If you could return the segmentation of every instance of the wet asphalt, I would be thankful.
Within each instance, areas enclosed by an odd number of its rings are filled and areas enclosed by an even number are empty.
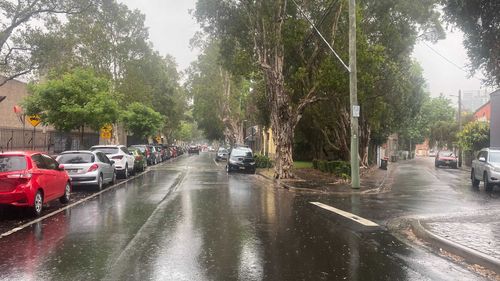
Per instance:
[[[461,266],[419,247],[399,241],[385,226],[392,220],[404,216],[419,216],[452,215],[458,212],[481,212],[500,207],[500,192],[498,187],[491,194],[471,187],[466,170],[435,169],[431,159],[419,159],[397,164],[397,176],[390,192],[372,195],[347,195],[303,194],[276,188],[256,175],[225,173],[223,164],[216,165],[210,152],[198,155],[184,156],[171,162],[151,168],[150,172],[83,203],[8,236],[0,239],[0,280],[342,280],[482,280],[482,278]],[[381,227],[368,227],[312,205],[314,200],[377,222]]]

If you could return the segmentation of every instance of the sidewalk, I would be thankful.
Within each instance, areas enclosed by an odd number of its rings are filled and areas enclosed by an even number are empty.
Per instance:
[[[443,249],[462,258],[466,261],[472,264],[477,264],[494,271],[500,275],[500,222],[497,215],[490,214],[486,214],[470,216],[461,216],[424,220],[415,220],[411,222],[412,227],[416,235],[436,248]]]

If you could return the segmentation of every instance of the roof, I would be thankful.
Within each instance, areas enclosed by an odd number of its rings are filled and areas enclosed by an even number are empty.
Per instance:
[[[26,150],[28,151],[9,151],[1,153],[0,154],[1,155],[25,155],[30,156],[36,154],[41,154],[44,152],[34,151]]]
[[[86,150],[73,150],[69,151],[65,151],[60,154],[64,154],[77,153],[85,153],[92,154],[96,153],[94,151]]]
[[[484,108],[490,105],[491,101],[491,100],[481,106],[477,109],[476,110],[473,114],[475,115],[475,114]]]

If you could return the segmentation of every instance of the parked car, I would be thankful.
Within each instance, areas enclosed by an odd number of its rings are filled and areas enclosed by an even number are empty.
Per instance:
[[[229,152],[226,148],[222,147],[220,147],[217,152],[216,155],[215,160],[218,161],[223,161],[221,160],[227,161],[227,159]]]
[[[91,151],[99,150],[108,156],[111,160],[115,161],[115,168],[117,173],[124,178],[128,178],[130,174],[134,172],[134,166],[135,158],[128,150],[124,145],[97,145],[90,148]]]
[[[154,157],[153,161],[153,165],[155,165],[161,162],[161,153],[159,149],[154,145],[150,145],[152,153]]]
[[[429,153],[429,157],[436,157],[436,151],[432,150],[430,150]]]
[[[178,155],[178,151],[177,147],[173,146],[170,146],[169,149],[172,158],[176,158]]]
[[[234,171],[246,171],[251,173],[255,173],[256,169],[255,161],[252,150],[246,147],[233,147],[229,153],[226,168],[226,172],[230,173]]]
[[[64,204],[68,203],[70,199],[71,188],[71,184],[69,176],[56,160],[45,154],[37,152],[8,152],[4,153],[0,153],[0,204],[4,204],[19,207],[26,207],[30,208],[33,215],[38,216],[42,213],[43,205],[48,202],[57,199]]]
[[[109,159],[103,152],[96,150],[94,151],[67,151],[60,154],[56,159],[64,168],[70,177],[73,186],[80,185],[90,185],[94,186],[99,190],[101,190],[105,184],[112,184],[116,183],[116,174],[114,161]]]
[[[477,156],[472,162],[471,177],[472,185],[476,187],[479,186],[480,181],[483,181],[484,186],[485,190],[490,191],[492,190],[495,184],[500,184],[500,149],[486,148],[480,151]]]
[[[132,147],[128,147],[128,149],[132,154],[135,158],[134,165],[134,171],[137,172],[142,172],[146,170],[147,166],[147,158],[139,148],[131,146]]]
[[[435,167],[446,166],[448,166],[455,169],[458,167],[457,164],[457,158],[454,152],[452,151],[442,150],[444,151],[440,151],[436,154],[435,161]]]
[[[147,165],[154,165],[156,157],[152,150],[153,150],[151,146],[152,145],[143,144],[145,145],[132,145],[131,147],[137,148],[138,149],[145,155],[146,159]]]
[[[170,152],[167,152],[167,150],[163,145],[157,144],[155,146],[159,152],[160,158],[160,162],[164,162],[164,161],[168,160]]]
[[[199,146],[195,145],[190,145],[188,148],[188,154],[197,154],[199,155],[200,150]]]

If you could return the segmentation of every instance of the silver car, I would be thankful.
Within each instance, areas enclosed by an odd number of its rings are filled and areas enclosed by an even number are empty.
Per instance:
[[[91,151],[95,151],[97,150],[102,152],[112,160],[115,161],[115,166],[116,172],[120,175],[125,179],[129,177],[130,173],[134,173],[134,166],[135,158],[125,146],[121,145],[97,145],[99,146],[94,146],[90,148]]]
[[[103,152],[97,151],[66,151],[59,155],[56,160],[64,167],[71,179],[72,185],[91,185],[95,186],[100,190],[102,189],[104,184],[114,184],[116,181],[116,174],[114,162],[107,157]]]
[[[494,185],[500,184],[500,149],[492,148],[486,148],[481,150],[478,154],[476,159],[472,161],[471,178],[473,186],[479,186],[480,181],[483,181],[484,186],[485,190],[490,191],[492,190]]]

